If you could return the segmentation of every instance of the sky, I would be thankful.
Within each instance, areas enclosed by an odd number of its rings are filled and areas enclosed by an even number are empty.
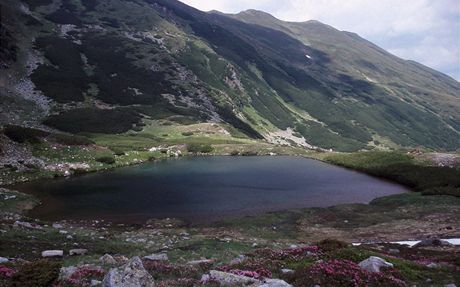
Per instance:
[[[184,3],[204,11],[215,10],[228,13],[235,13],[249,9],[255,9],[267,12],[282,20],[289,21],[298,21],[317,20],[341,30],[354,32],[396,55],[404,59],[414,60],[444,73],[460,81],[460,0],[454,0],[180,0]]]

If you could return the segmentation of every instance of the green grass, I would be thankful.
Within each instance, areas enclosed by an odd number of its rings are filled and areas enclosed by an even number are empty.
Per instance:
[[[388,179],[405,185],[426,194],[438,194],[459,195],[460,181],[460,169],[456,168],[432,166],[414,159],[411,155],[406,154],[403,152],[367,152],[347,154],[333,154],[325,157],[325,161],[367,173],[376,176]]]

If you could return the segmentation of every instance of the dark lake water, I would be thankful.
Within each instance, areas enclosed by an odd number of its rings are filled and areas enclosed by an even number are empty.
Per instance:
[[[192,223],[212,221],[235,216],[252,215],[269,211],[309,207],[324,207],[346,203],[367,203],[375,198],[408,191],[404,187],[356,172],[317,161],[298,157],[193,157],[189,158],[171,159],[118,169],[109,172],[89,174],[71,178],[38,181],[17,185],[16,189],[33,194],[42,200],[43,204],[31,211],[30,215],[44,220],[83,219],[104,219],[116,222],[141,223],[150,218],[180,218]]]

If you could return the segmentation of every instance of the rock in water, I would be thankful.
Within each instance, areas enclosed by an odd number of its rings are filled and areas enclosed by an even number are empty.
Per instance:
[[[104,278],[102,285],[104,287],[154,287],[155,285],[153,277],[148,273],[144,267],[140,258],[138,257],[133,257],[128,263],[122,266],[117,268],[113,268],[108,272]]]
[[[367,259],[359,263],[359,265],[361,268],[370,272],[380,272],[380,268],[385,267],[393,267],[393,264],[385,261],[385,260],[379,257],[373,256],[372,256]]]

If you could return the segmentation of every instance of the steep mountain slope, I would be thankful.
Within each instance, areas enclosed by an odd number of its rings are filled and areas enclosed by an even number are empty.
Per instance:
[[[3,0],[2,5],[0,95],[2,122],[50,127],[73,133],[122,133],[131,129],[142,130],[148,119],[170,118],[179,122],[225,122],[236,129],[231,132],[241,136],[266,139],[271,142],[339,150],[355,150],[375,147],[423,146],[439,149],[457,149],[460,145],[460,83],[448,77],[414,62],[401,60],[354,34],[340,31],[318,22],[292,23],[281,21],[265,13],[251,10],[235,15],[201,12],[177,1],[165,0],[110,0],[102,2],[91,0],[33,0],[23,1]]]

